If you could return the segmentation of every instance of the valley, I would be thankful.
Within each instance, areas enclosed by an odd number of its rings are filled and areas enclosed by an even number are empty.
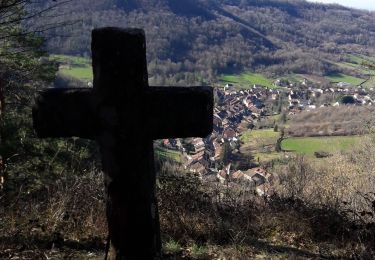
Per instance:
[[[293,74],[270,78],[263,74],[249,71],[238,74],[224,74],[212,85],[215,89],[215,108],[214,133],[207,138],[173,139],[160,140],[155,142],[157,156],[163,160],[170,160],[204,179],[212,180],[214,175],[220,183],[223,177],[227,182],[233,174],[245,176],[247,171],[260,168],[265,169],[297,155],[302,155],[315,160],[343,153],[350,153],[370,130],[365,128],[366,123],[374,119],[375,85],[370,84],[373,80],[372,59],[359,54],[355,55],[351,54],[343,58],[344,62],[334,64],[339,67],[345,67],[345,73],[321,76],[302,74]],[[59,62],[59,75],[80,81],[83,86],[92,86],[92,76],[90,60],[73,56],[55,55],[51,58]],[[349,105],[343,102],[344,97],[352,97],[353,101]]]
[[[108,247],[108,185],[112,178],[104,170],[113,160],[103,161],[100,149],[94,141],[83,138],[39,138],[35,130],[35,105],[44,103],[35,97],[48,88],[93,88],[93,77],[91,62],[91,29],[108,26],[141,28],[145,31],[148,78],[150,86],[212,86],[214,98],[212,133],[204,138],[168,138],[154,141],[155,192],[158,201],[151,206],[152,212],[159,216],[163,255],[167,259],[370,259],[375,256],[375,193],[375,13],[332,4],[323,4],[302,0],[56,0],[18,1],[10,15],[15,15],[12,26],[1,11],[10,7],[0,3],[0,35],[0,82],[0,259],[102,259]],[[104,110],[105,118],[99,109],[100,130],[113,129],[123,138],[123,131],[118,129],[117,109],[110,104]],[[69,112],[73,120],[65,126],[75,128],[81,107],[91,119],[91,104],[79,103],[80,107],[52,105],[59,116]],[[115,151],[125,157],[138,153],[143,140],[133,139]],[[122,127],[136,127],[140,121],[130,117],[150,104],[142,99],[134,109],[124,106],[130,119]],[[121,180],[128,185],[132,183],[132,168],[144,165],[128,160],[121,171]],[[167,115],[174,109],[166,99],[161,105]],[[104,138],[102,144],[110,150],[113,146],[113,140]],[[189,102],[182,107],[188,112],[195,110]],[[180,116],[178,125],[193,120]],[[138,196],[131,196],[137,205]]]

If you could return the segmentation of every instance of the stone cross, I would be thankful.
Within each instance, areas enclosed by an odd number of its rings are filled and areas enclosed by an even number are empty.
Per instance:
[[[153,139],[199,136],[204,137],[212,132],[213,106],[213,96],[211,87],[148,87],[145,36],[142,29],[123,29],[110,27],[92,30],[92,58],[94,77],[94,88],[48,89],[40,92],[33,108],[33,119],[36,132],[39,138],[54,137],[69,137],[73,136],[96,140],[100,147],[107,199],[107,216],[111,248],[110,255],[111,259],[156,259],[160,257],[161,249],[157,203],[155,193],[155,184]]]

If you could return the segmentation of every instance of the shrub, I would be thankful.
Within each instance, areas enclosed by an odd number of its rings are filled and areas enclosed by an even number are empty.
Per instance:
[[[341,99],[341,103],[346,105],[349,104],[355,104],[355,100],[353,96],[347,95],[345,97],[344,95]]]
[[[316,158],[324,158],[334,156],[330,153],[325,151],[315,151],[314,154]]]

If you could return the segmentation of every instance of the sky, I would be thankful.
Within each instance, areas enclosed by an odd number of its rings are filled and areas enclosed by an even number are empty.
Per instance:
[[[375,0],[308,0],[311,2],[330,3],[336,3],[345,6],[357,8],[361,9],[365,9],[375,11]]]

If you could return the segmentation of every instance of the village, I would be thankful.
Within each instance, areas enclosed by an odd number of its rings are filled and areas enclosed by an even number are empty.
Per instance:
[[[188,171],[199,176],[202,180],[216,182],[229,186],[244,186],[258,196],[271,196],[274,192],[273,185],[277,180],[277,176],[255,162],[251,160],[251,155],[241,154],[241,135],[246,131],[250,131],[260,122],[276,114],[284,113],[288,116],[322,107],[344,105],[348,103],[359,106],[371,106],[375,101],[375,92],[373,88],[367,89],[361,86],[353,86],[349,83],[343,82],[322,85],[314,83],[305,79],[297,83],[291,83],[281,80],[276,80],[272,89],[259,85],[254,85],[247,89],[241,89],[230,83],[215,88],[215,103],[213,125],[213,133],[206,138],[172,139],[162,140],[161,145],[164,149],[179,151],[181,154],[183,167]],[[243,161],[240,166],[233,167],[233,162]]]

